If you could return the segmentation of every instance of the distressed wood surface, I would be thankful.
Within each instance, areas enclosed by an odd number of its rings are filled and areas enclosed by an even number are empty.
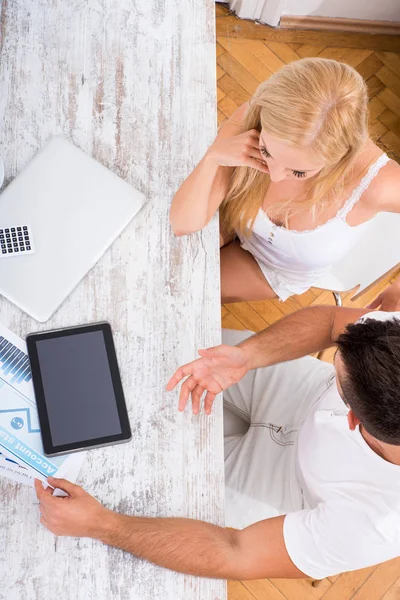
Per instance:
[[[148,202],[129,227],[49,321],[42,327],[6,300],[0,299],[1,321],[22,337],[29,331],[108,319],[112,324],[133,433],[132,443],[90,451],[78,481],[108,507],[131,515],[191,517],[222,524],[224,508],[222,426],[221,403],[210,418],[177,412],[177,393],[165,394],[165,383],[178,365],[194,358],[197,348],[220,343],[218,236],[216,220],[205,231],[186,239],[174,240],[168,222],[168,209],[173,193],[204,152],[215,133],[215,75],[214,0],[3,0],[1,17],[0,112],[0,155],[4,158],[7,184],[54,134],[66,134],[78,146],[146,194]],[[73,600],[225,599],[225,582],[193,578],[170,572],[88,539],[56,538],[39,524],[38,506],[32,489],[2,480],[0,522],[0,598],[6,600],[45,600],[58,597]]]

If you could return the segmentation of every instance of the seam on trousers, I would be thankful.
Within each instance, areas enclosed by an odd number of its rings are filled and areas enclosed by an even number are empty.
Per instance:
[[[228,408],[230,410],[235,413],[240,417],[245,419],[244,420],[248,423],[250,423],[250,417],[247,413],[230,402],[224,399],[223,402]]]
[[[251,423],[249,427],[260,427],[268,429],[270,434],[271,439],[278,445],[283,446],[290,446],[294,445],[294,441],[288,441],[278,440],[274,434],[279,433],[282,429],[283,428],[272,424],[266,424],[262,423],[256,424]]]

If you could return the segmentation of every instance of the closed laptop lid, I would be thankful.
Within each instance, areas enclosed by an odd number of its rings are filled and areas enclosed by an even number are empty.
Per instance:
[[[49,318],[123,230],[145,202],[144,196],[124,181],[64,138],[58,136],[53,138],[13,181],[0,196],[0,227],[19,225],[29,225],[31,229],[35,254],[0,259],[0,293],[42,323]]]

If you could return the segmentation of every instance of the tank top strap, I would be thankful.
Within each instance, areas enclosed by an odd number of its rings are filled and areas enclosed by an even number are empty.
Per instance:
[[[338,212],[336,216],[341,219],[345,220],[348,214],[352,209],[367,189],[372,181],[376,176],[379,172],[382,167],[390,160],[387,154],[382,154],[369,168],[366,174],[361,180],[359,184],[353,191],[349,198]]]

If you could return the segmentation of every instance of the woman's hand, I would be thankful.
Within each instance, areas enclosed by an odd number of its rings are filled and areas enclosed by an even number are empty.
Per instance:
[[[237,346],[220,345],[206,350],[199,350],[200,358],[179,368],[167,384],[167,390],[171,391],[181,382],[184,377],[189,376],[182,385],[180,393],[178,409],[183,412],[191,394],[193,414],[197,414],[199,410],[201,397],[207,391],[204,402],[204,408],[207,415],[211,413],[212,405],[216,395],[240,380],[251,368],[249,358],[244,348]]]
[[[256,130],[251,130],[232,137],[218,137],[208,150],[207,155],[217,162],[219,166],[233,167],[244,166],[250,167],[263,172],[268,173],[268,168],[263,159],[259,147],[259,137],[260,133]]]
[[[400,280],[398,280],[382,292],[367,308],[375,309],[380,308],[380,310],[385,311],[391,312],[400,311]]]

